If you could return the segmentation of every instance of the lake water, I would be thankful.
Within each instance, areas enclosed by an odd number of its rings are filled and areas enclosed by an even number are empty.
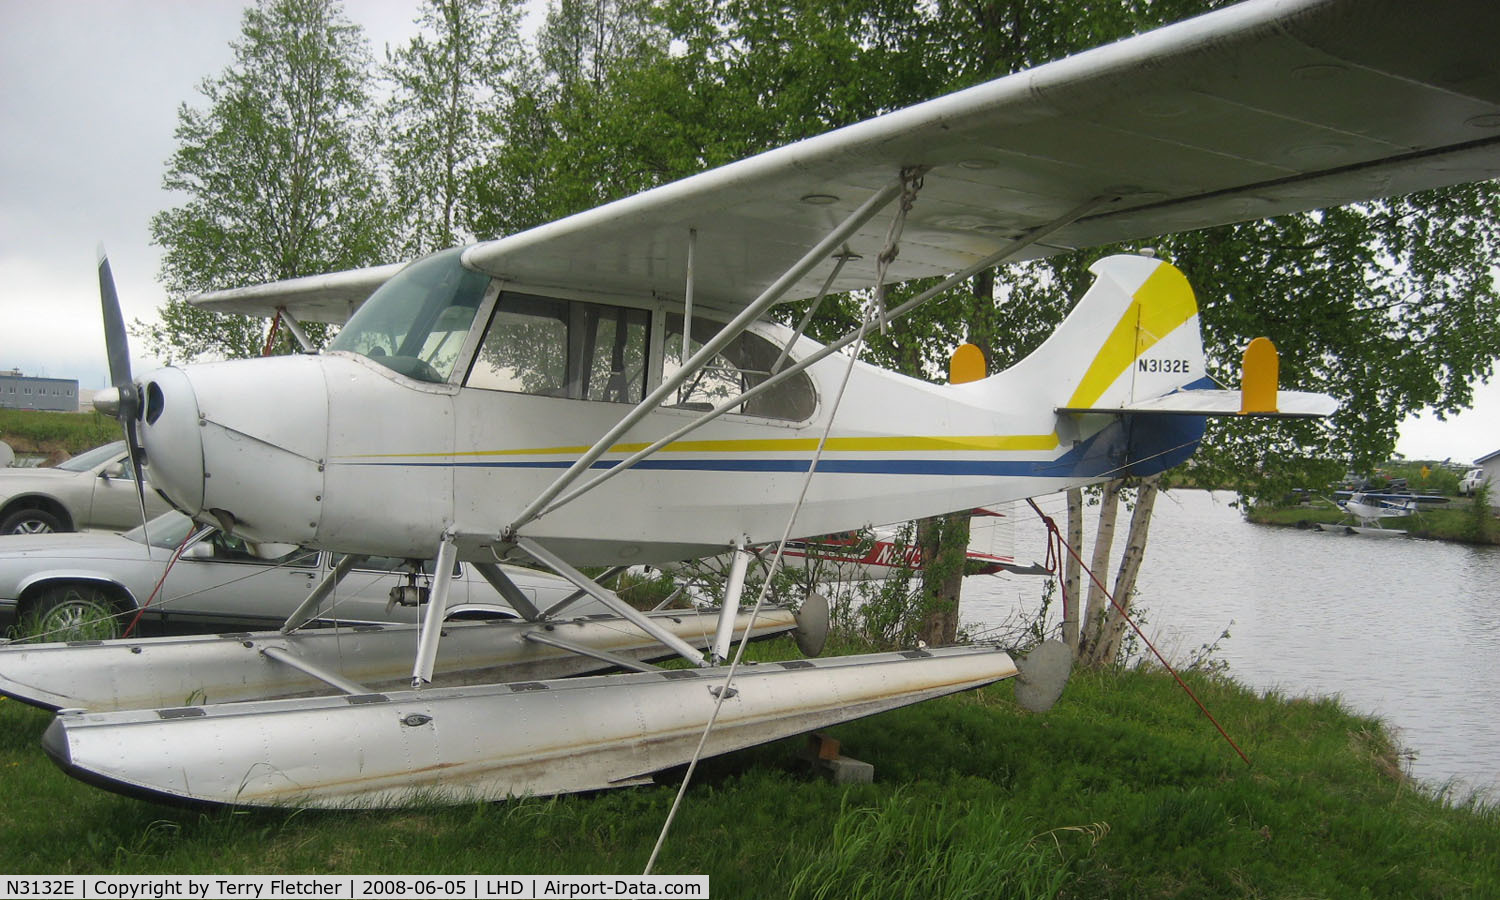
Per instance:
[[[1229,631],[1215,652],[1236,679],[1259,690],[1275,689],[1287,695],[1338,694],[1353,709],[1377,715],[1396,729],[1400,744],[1412,753],[1411,774],[1436,787],[1451,783],[1459,796],[1478,789],[1500,798],[1500,549],[1398,537],[1370,538],[1249,524],[1232,505],[1233,494],[1181,490],[1159,496],[1135,602],[1146,612],[1145,632],[1174,664]],[[966,623],[995,623],[1038,604],[1041,579],[971,577],[966,581],[963,608]],[[1015,556],[1019,562],[1043,561],[1045,533],[1033,512],[1023,504],[1016,507]],[[1060,495],[1043,499],[1042,508],[1065,528],[1065,503]],[[1122,506],[1112,564],[1117,565],[1130,515]],[[1084,540],[1091,547],[1092,516]]]

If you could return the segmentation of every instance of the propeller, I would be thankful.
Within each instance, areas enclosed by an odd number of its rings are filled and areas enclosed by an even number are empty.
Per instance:
[[[118,419],[123,428],[143,524],[147,518],[142,474],[143,454],[137,430],[140,411],[140,393],[132,377],[126,329],[108,258],[101,243],[98,249],[98,268],[103,326],[112,388],[97,394],[94,403],[96,409]]]

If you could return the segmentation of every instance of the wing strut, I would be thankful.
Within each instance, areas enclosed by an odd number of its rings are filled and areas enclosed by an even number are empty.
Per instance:
[[[806,312],[799,322],[792,336],[788,338],[775,361],[770,367],[769,372],[776,373],[786,361],[792,347],[804,333],[823,302],[831,286],[849,260],[858,258],[858,254],[852,253],[847,246],[835,257],[835,265]]]
[[[658,407],[684,382],[773,305],[805,274],[834,253],[854,233],[901,193],[904,183],[899,179],[894,179],[869,198],[779,278],[686,362],[683,367],[669,377],[628,413],[519,514],[503,531],[505,540],[512,540],[519,529],[537,518],[545,507],[602,456],[626,432]]]
[[[278,309],[281,322],[293,336],[304,351],[308,353],[316,353],[318,349],[312,342],[301,325],[284,306]]]
[[[856,341],[861,336],[861,329],[857,328],[784,370],[776,372],[764,381],[737,396],[723,401],[709,411],[600,473],[591,480],[558,498],[531,518],[547,514],[587,493],[614,476],[626,471],[663,448],[758,395],[769,390]],[[993,267],[1086,215],[1095,209],[1118,199],[1116,195],[1103,195],[1092,198],[1067,212],[1057,219],[1034,229],[995,253],[959,272],[886,313],[886,321],[892,321],[909,313],[935,296],[987,269]]]
[[[691,355],[692,325],[695,284],[695,263],[697,236],[697,229],[689,229],[686,263],[686,280],[684,300],[684,319],[681,354],[684,361],[688,360]]]

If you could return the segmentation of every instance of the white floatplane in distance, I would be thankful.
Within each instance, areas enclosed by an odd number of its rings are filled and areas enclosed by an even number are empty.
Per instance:
[[[715,633],[695,647],[578,571],[578,566],[667,562],[1032,496],[1176,465],[1193,453],[1207,415],[1328,415],[1327,396],[1278,391],[1263,361],[1243,391],[1217,391],[1206,380],[1195,297],[1183,273],[1148,255],[1105,257],[1092,267],[1096,282],[1038,351],[1009,370],[940,387],[870,367],[840,354],[863,330],[823,347],[765,315],[775,304],[946,274],[940,286],[893,310],[872,302],[865,329],[1004,261],[1493,177],[1500,172],[1500,5],[1402,0],[1254,0],[787,146],[539,227],[400,265],[336,273],[207,294],[203,308],[300,321],[341,323],[324,353],[166,368],[132,377],[107,267],[101,269],[117,414],[152,481],[178,508],[254,542],[438,560],[409,690],[382,692],[324,672],[341,695],[60,714],[43,741],[67,772],[110,788],[191,801],[349,806],[610,788],[691,759],[717,714],[703,751],[711,755],[1006,678],[1018,672],[1009,654],[990,646],[750,666],[727,687],[720,667],[434,688],[449,560],[528,560],[573,581],[619,613],[618,620],[703,668],[722,661],[736,632],[733,578]],[[518,607],[530,627],[526,644],[565,631],[560,610]],[[551,643],[608,658],[609,649],[564,637]],[[233,636],[251,649],[296,636]],[[156,656],[147,642],[103,649]]]
[[[1345,512],[1353,523],[1317,524],[1317,529],[1325,532],[1379,536],[1395,536],[1408,534],[1404,529],[1385,528],[1380,522],[1385,519],[1402,518],[1417,515],[1425,508],[1446,504],[1449,498],[1438,495],[1417,495],[1405,493],[1370,491],[1354,491],[1345,496],[1336,496],[1334,503]]]

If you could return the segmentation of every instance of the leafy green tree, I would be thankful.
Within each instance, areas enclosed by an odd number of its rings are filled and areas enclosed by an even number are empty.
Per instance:
[[[1282,349],[1283,384],[1336,394],[1345,406],[1331,423],[1215,421],[1195,461],[1206,478],[1227,480],[1253,493],[1276,492],[1294,477],[1318,481],[1352,463],[1358,465],[1387,456],[1402,416],[1425,407],[1451,412],[1469,403],[1468,385],[1500,356],[1500,311],[1489,268],[1498,248],[1494,187],[1481,184],[1145,241],[1186,271],[1197,288],[1211,372],[1224,384],[1237,385],[1239,351],[1249,339],[1265,333]],[[595,83],[599,128],[536,129],[552,152],[591,164],[576,171],[560,165],[532,184],[535,212],[570,212],[672,178],[1224,5],[1203,0],[1126,0],[1061,6],[1039,0],[949,0],[927,5],[868,0],[809,0],[791,5],[770,0],[666,1],[658,8],[675,52],[634,58]],[[983,345],[996,368],[1010,364],[1040,345],[1088,285],[1087,266],[1105,253],[1136,250],[1133,246],[1096,248],[1006,268],[942,297],[887,333],[871,335],[866,353],[873,360],[919,377],[939,378],[950,350],[963,337]],[[862,297],[829,298],[811,332],[828,340],[856,324]],[[926,284],[895,289],[894,303]],[[635,171],[637,178],[611,180],[611,173]],[[567,199],[548,208],[541,194]]]
[[[1477,485],[1465,510],[1465,522],[1464,529],[1469,540],[1478,543],[1489,543],[1496,526],[1492,498],[1495,487],[1486,479]]]
[[[667,38],[650,4],[641,0],[565,0],[551,8],[537,38],[538,70],[512,82],[512,102],[497,123],[499,147],[475,178],[475,210],[468,227],[476,234],[491,238],[530,228],[645,189],[695,170],[673,161],[671,135],[653,135],[647,121],[666,92],[652,92],[668,62]]]
[[[473,219],[475,168],[496,151],[499,133],[495,123],[505,115],[513,83],[524,80],[529,67],[519,31],[524,0],[425,0],[419,21],[423,31],[388,57],[385,73],[395,88],[381,118],[389,125],[385,143],[393,206],[402,231],[400,254],[412,258],[470,239],[463,223]]]
[[[199,85],[205,106],[179,108],[176,150],[167,162],[164,186],[185,196],[184,204],[157,214],[151,224],[153,240],[165,249],[161,275],[169,295],[158,325],[135,324],[154,354],[169,360],[216,356],[235,357],[259,354],[264,338],[260,322],[204,312],[186,304],[186,298],[198,292],[368,265],[383,260],[389,251],[388,224],[375,167],[367,90],[370,59],[361,30],[347,19],[338,0],[263,0],[244,12],[241,39],[233,44],[236,61],[220,75]]]
[[[650,3],[645,0],[562,0],[549,6],[546,21],[537,38],[538,52],[544,69],[556,79],[558,85],[566,88],[585,83],[598,93],[604,89],[610,74],[618,69],[619,64],[653,56],[661,49],[660,31],[651,20]]]

